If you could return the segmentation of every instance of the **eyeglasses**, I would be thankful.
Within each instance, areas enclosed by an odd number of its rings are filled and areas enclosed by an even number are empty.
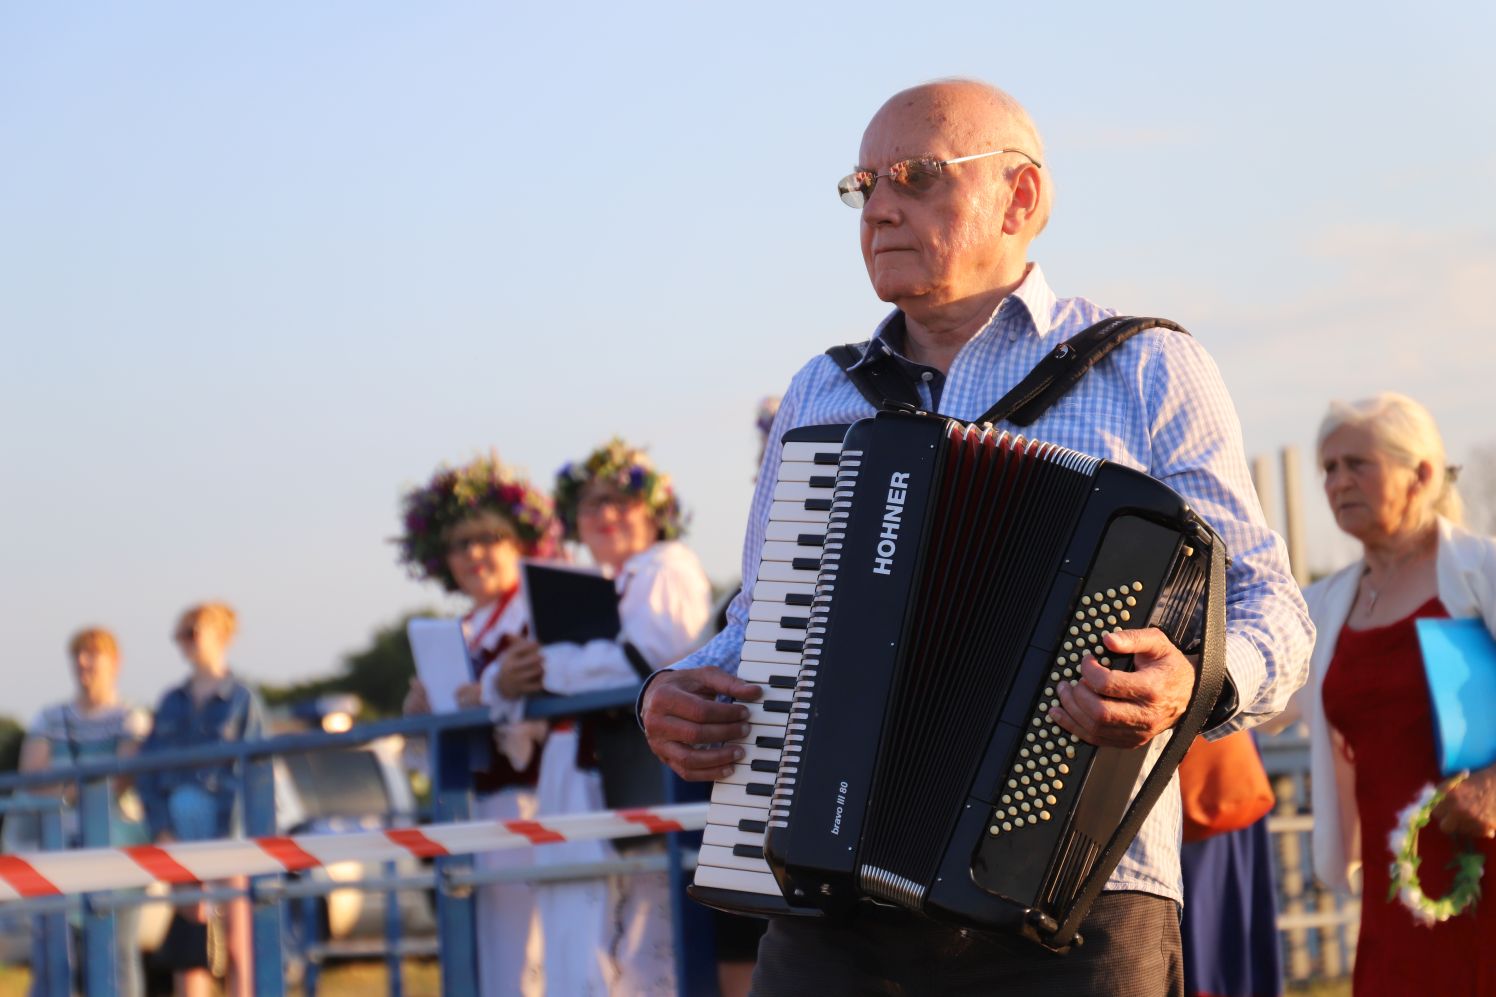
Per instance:
[[[464,553],[470,548],[474,546],[488,547],[495,546],[511,539],[510,535],[497,531],[489,531],[465,536],[453,537],[447,540],[445,544],[446,554],[453,555]]]
[[[620,495],[602,495],[589,497],[578,502],[578,516],[594,516],[599,515],[606,511],[612,511],[616,513],[624,513],[630,506],[642,500],[628,496]]]
[[[859,170],[843,178],[837,186],[841,200],[852,208],[861,208],[871,196],[878,181],[885,178],[891,179],[901,193],[919,195],[931,189],[941,175],[945,166],[1010,153],[1021,155],[1037,168],[1043,168],[1041,164],[1031,156],[1017,149],[1006,148],[988,152],[943,160],[926,157],[913,158],[891,164],[886,172],[879,173],[869,170]]]

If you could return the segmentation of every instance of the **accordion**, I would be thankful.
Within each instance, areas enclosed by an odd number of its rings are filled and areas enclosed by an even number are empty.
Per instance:
[[[805,427],[786,434],[738,675],[763,689],[733,775],[715,784],[691,894],[703,903],[742,914],[833,916],[864,900],[894,905],[963,927],[1017,932],[1060,952],[1077,942],[1080,923],[1214,706],[1224,675],[1224,544],[1175,492],[1147,475],[1064,448],[933,415],[885,412],[847,427]],[[1131,666],[1101,644],[1103,632],[1156,625],[1180,648],[1203,643],[1190,705],[1150,769],[1148,746],[1128,750],[1092,747],[1048,720],[1060,682],[1078,682],[1084,653],[1113,669]]]

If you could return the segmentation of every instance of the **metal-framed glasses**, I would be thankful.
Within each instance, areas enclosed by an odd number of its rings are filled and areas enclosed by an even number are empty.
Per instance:
[[[861,208],[870,197],[879,180],[890,179],[901,193],[922,194],[934,187],[945,166],[1010,153],[1021,155],[1037,168],[1042,168],[1042,164],[1022,150],[1004,148],[988,152],[942,160],[931,157],[912,158],[891,164],[885,172],[879,173],[869,170],[859,170],[843,178],[837,186],[840,199],[850,207]]]

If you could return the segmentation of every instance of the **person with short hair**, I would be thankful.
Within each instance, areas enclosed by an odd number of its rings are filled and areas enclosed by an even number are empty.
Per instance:
[[[1474,911],[1431,926],[1422,924],[1399,901],[1389,898],[1390,836],[1424,785],[1440,781],[1432,705],[1414,621],[1422,618],[1477,617],[1496,635],[1496,540],[1463,529],[1461,501],[1437,425],[1425,407],[1405,395],[1387,392],[1357,402],[1333,402],[1319,429],[1317,446],[1327,500],[1338,527],[1361,543],[1362,558],[1305,590],[1320,637],[1312,659],[1312,676],[1301,697],[1310,728],[1314,868],[1321,881],[1342,893],[1361,880],[1361,918],[1352,990],[1358,997],[1419,993],[1496,995],[1496,905],[1481,902]],[[1434,812],[1434,825],[1421,834],[1419,875],[1428,896],[1443,896],[1452,886],[1451,863],[1463,839],[1483,851],[1488,885],[1496,859],[1496,764],[1469,774]]]
[[[20,751],[19,772],[34,772],[109,758],[134,757],[151,729],[150,716],[145,710],[122,701],[117,690],[121,651],[114,633],[96,625],[78,631],[69,639],[68,650],[77,691],[71,700],[43,708],[28,729]],[[116,983],[121,997],[134,997],[144,992],[139,945],[139,907],[129,905],[116,911],[117,962]],[[147,840],[138,799],[125,779],[116,781],[110,813],[110,845],[139,845]],[[6,818],[6,851],[37,847],[36,821],[16,813]],[[77,809],[71,805],[63,811],[64,836],[67,847],[82,847]],[[42,966],[40,919],[36,919],[32,940],[33,965]],[[75,784],[63,784],[57,789],[72,800]]]
[[[185,750],[264,737],[263,708],[257,693],[230,670],[227,653],[238,631],[238,616],[226,602],[214,601],[188,607],[178,619],[172,638],[192,671],[187,681],[166,691],[155,709],[151,734],[142,747],[142,754]],[[239,833],[238,805],[243,776],[231,762],[194,768],[168,768],[142,773],[137,782],[152,836],[157,842],[223,839]],[[227,971],[230,994],[247,995],[253,990],[249,901],[242,897],[225,904]],[[206,994],[211,988],[210,973],[196,968],[174,973],[178,994]],[[241,887],[245,881],[240,876],[230,882]],[[197,918],[209,916],[199,908]]]
[[[500,683],[517,694],[538,688],[539,670],[526,652],[529,615],[524,599],[519,598],[521,558],[554,554],[557,536],[551,500],[516,469],[489,455],[460,466],[440,468],[426,485],[408,491],[403,498],[399,559],[413,577],[435,582],[469,601],[460,622],[477,676],[457,690],[458,706],[474,708],[493,700]],[[535,903],[533,889],[527,881],[483,884],[476,888],[479,988],[483,997],[506,997],[543,992],[537,968],[527,966]],[[489,735],[474,739],[474,818],[497,820],[532,819],[536,814],[535,782],[539,771],[539,746],[546,738],[546,724],[516,716]],[[521,868],[535,863],[535,852],[528,847],[476,853],[473,863],[478,870]],[[403,707],[406,715],[431,712],[423,683],[414,678]]]
[[[921,408],[971,422],[987,411],[1061,342],[1113,313],[1083,298],[1059,298],[1027,250],[1051,217],[1053,181],[1040,133],[1020,104],[1002,90],[972,80],[945,80],[904,90],[883,103],[865,129],[856,169],[837,186],[843,202],[859,210],[862,256],[876,296],[894,306],[851,366],[890,357],[917,388]],[[1155,327],[1130,338],[1094,365],[1072,391],[1029,426],[1003,428],[1141,470],[1175,489],[1223,538],[1232,560],[1228,570],[1226,671],[1237,695],[1237,707],[1210,731],[1212,737],[1253,726],[1278,713],[1303,679],[1313,634],[1281,540],[1266,527],[1246,465],[1237,417],[1217,368],[1196,339],[1179,331]],[[761,995],[868,992],[1181,994],[1179,792],[1166,790],[1080,928],[1087,941],[1061,960],[1023,939],[964,932],[898,909],[862,904],[849,922],[788,917],[773,919],[759,951],[752,990]],[[648,684],[640,697],[641,719],[655,752],[686,779],[718,779],[742,756],[748,710],[718,698],[756,699],[758,688],[735,677],[750,600],[745,594],[733,605],[728,627],[703,649]],[[1157,628],[1107,633],[1108,650],[1134,656],[1135,672],[1114,672],[1086,658],[1078,685],[1061,684],[1051,720],[1091,744],[1159,751],[1188,703],[1196,670]],[[836,360],[816,355],[792,378],[774,422],[773,439],[798,426],[853,423],[876,412]],[[744,544],[744,591],[753,591],[780,455],[771,445],[758,478]]]
[[[641,675],[677,661],[695,647],[711,613],[711,588],[697,556],[681,541],[687,523],[670,477],[659,471],[645,451],[616,438],[559,471],[552,494],[567,540],[580,541],[617,589],[621,633],[614,640],[521,645],[541,669],[540,689],[559,696],[637,684]],[[621,997],[675,992],[675,983],[668,875],[664,872],[537,885],[536,892],[544,942],[544,975],[547,993]],[[554,723],[542,756],[538,789],[540,816],[607,810],[602,779],[590,746],[588,719]],[[551,844],[535,853],[538,865],[602,862],[618,855],[612,844],[602,841]],[[502,686],[500,709],[516,714],[523,709],[523,696]]]

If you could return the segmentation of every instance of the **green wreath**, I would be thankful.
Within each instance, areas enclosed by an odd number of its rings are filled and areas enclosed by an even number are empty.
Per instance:
[[[1394,859],[1390,867],[1390,885],[1387,900],[1399,899],[1421,923],[1430,926],[1450,919],[1473,907],[1480,895],[1485,856],[1470,847],[1457,856],[1453,864],[1457,871],[1450,891],[1444,897],[1432,898],[1423,892],[1418,872],[1421,859],[1418,853],[1418,834],[1431,822],[1432,812],[1451,790],[1469,774],[1464,771],[1437,787],[1431,784],[1424,787],[1414,801],[1399,814],[1398,824],[1388,839]]]

